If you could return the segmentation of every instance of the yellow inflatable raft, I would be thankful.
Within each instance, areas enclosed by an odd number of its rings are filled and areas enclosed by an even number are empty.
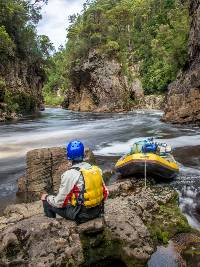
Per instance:
[[[147,177],[170,179],[172,179],[176,177],[179,171],[179,167],[174,158],[171,154],[169,154],[165,156],[161,156],[154,153],[137,153],[133,154],[129,154],[119,159],[115,166],[117,172],[119,172],[122,176],[126,177],[130,176],[139,177],[144,177],[145,163],[146,165],[146,169]]]

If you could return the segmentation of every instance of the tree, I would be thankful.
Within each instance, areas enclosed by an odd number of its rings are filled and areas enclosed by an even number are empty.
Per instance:
[[[0,26],[0,56],[1,60],[2,60],[8,57],[13,57],[15,54],[15,49],[16,47],[13,41],[10,37],[8,33],[6,31],[5,26]]]
[[[9,88],[9,83],[6,79],[3,79],[6,73],[12,72],[12,66],[19,65],[26,66],[27,72],[27,80],[31,88],[32,75],[39,75],[43,81],[45,77],[44,69],[48,64],[48,60],[53,48],[52,44],[47,36],[37,36],[36,25],[41,17],[41,13],[40,13],[42,5],[46,4],[48,0],[35,0],[35,2],[31,0],[0,0],[0,72],[0,79],[5,82],[3,97],[7,105],[7,110],[13,112],[13,111],[23,113],[33,111],[38,100],[29,92],[15,92]]]
[[[188,5],[187,1],[177,0],[95,0],[91,1],[86,1],[82,15],[72,15],[70,18],[70,24],[68,31],[66,47],[62,52],[63,62],[65,62],[65,68],[56,55],[54,59],[56,63],[56,69],[52,68],[51,77],[54,71],[62,76],[63,82],[66,79],[65,85],[70,83],[71,78],[69,72],[73,67],[81,64],[88,56],[89,51],[95,49],[96,53],[103,54],[109,57],[114,57],[121,62],[122,69],[122,73],[128,77],[131,82],[131,67],[135,64],[140,66],[139,72],[146,93],[157,93],[164,92],[167,88],[168,84],[175,79],[177,73],[184,65],[187,58],[187,44],[189,28],[189,22]],[[62,67],[59,69],[60,63]],[[66,76],[66,69],[68,70]]]

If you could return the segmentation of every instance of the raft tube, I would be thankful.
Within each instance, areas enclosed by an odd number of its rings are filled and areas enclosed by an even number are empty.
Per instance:
[[[124,177],[134,176],[135,177],[144,177],[145,161],[146,165],[147,177],[166,179],[173,179],[178,175],[179,171],[179,167],[174,158],[171,154],[170,154],[166,156],[160,156],[156,154],[152,153],[137,153],[135,154],[127,155],[118,160],[118,161],[115,166],[116,171],[118,172]]]

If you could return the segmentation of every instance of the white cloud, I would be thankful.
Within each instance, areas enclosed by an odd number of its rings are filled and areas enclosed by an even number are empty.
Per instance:
[[[82,11],[85,0],[49,0],[48,5],[44,5],[42,9],[42,14],[43,18],[42,19],[39,23],[37,28],[38,30],[38,34],[43,34],[49,36],[50,39],[53,43],[56,48],[57,48],[62,44],[63,46],[66,40],[66,33],[67,35],[66,28],[67,28],[69,24],[68,19],[69,15],[71,15],[75,13],[79,13]]]

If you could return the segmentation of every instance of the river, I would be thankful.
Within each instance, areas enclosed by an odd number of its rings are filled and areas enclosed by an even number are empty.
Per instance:
[[[179,191],[180,206],[183,212],[187,217],[190,224],[195,227],[200,229],[200,128],[196,126],[180,126],[167,124],[160,121],[162,114],[160,111],[138,111],[126,113],[82,113],[69,111],[61,109],[48,108],[34,117],[27,117],[26,119],[15,122],[0,123],[0,210],[10,203],[21,201],[16,196],[17,186],[16,179],[25,173],[25,156],[27,151],[36,148],[64,145],[70,140],[76,138],[80,139],[98,155],[109,156],[119,156],[129,151],[130,147],[133,142],[142,138],[154,136],[158,141],[165,141],[174,147],[174,155],[180,166],[180,175],[170,184]]]

